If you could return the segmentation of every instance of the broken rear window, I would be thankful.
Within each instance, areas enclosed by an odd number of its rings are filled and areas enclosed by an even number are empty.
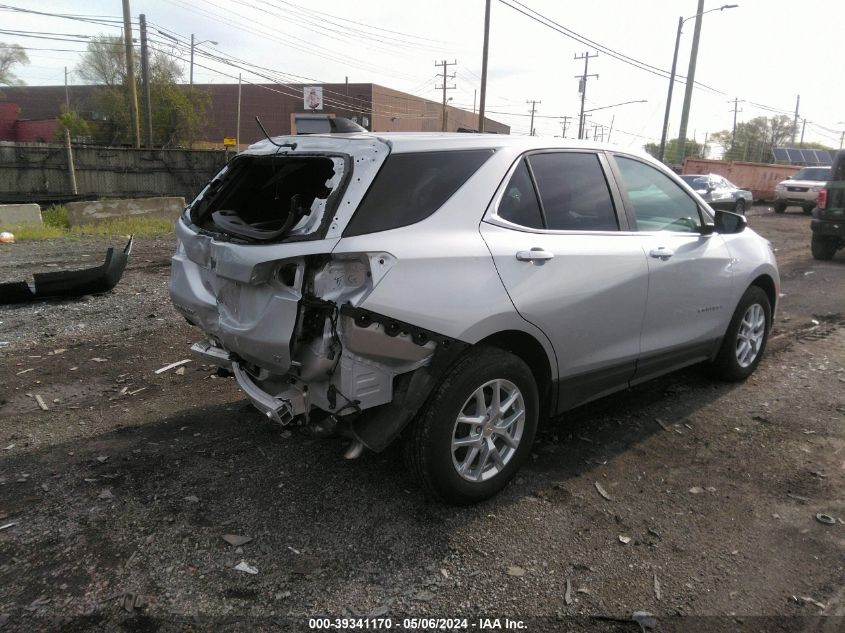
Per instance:
[[[317,235],[328,219],[341,192],[341,185],[346,168],[344,159],[336,156],[314,156],[264,155],[260,156],[239,156],[215,179],[191,205],[190,216],[193,223],[203,229],[250,241],[280,241]]]
[[[344,236],[354,236],[407,226],[423,220],[442,206],[481,166],[495,151],[491,149],[391,154],[386,160],[344,232]]]

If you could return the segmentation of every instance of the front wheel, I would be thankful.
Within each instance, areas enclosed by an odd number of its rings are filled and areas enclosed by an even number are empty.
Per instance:
[[[531,370],[521,359],[510,353],[497,348],[480,347],[472,351],[451,368],[431,395],[417,418],[412,422],[405,439],[405,453],[412,475],[429,494],[447,503],[465,505],[489,498],[504,488],[530,453],[537,427],[539,407],[538,389]]]
[[[746,204],[744,199],[739,199],[736,203],[734,210],[734,212],[738,214],[745,215],[746,209]]]
[[[839,244],[837,239],[818,237],[814,235],[811,239],[811,250],[813,258],[817,260],[824,261],[831,260],[835,255],[838,249]]]
[[[719,351],[711,366],[715,377],[728,381],[742,381],[752,374],[759,363],[765,349],[772,322],[771,304],[765,292],[759,286],[750,286],[742,297],[734,313],[726,332]]]
[[[787,206],[785,203],[779,202],[775,202],[773,206],[775,213],[781,214],[785,212]]]

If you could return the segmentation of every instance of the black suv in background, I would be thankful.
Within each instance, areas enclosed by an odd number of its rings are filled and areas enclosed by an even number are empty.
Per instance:
[[[835,155],[831,169],[830,179],[819,192],[817,206],[814,210],[811,225],[812,232],[811,247],[813,257],[818,260],[829,260],[833,258],[837,251],[845,246],[845,151],[840,151]]]

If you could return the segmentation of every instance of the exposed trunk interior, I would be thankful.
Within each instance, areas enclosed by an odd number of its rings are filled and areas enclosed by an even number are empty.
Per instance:
[[[233,160],[228,170],[212,183],[201,199],[196,201],[191,211],[191,218],[194,224],[209,231],[226,234],[249,241],[280,241],[295,235],[304,236],[312,233],[320,227],[330,196],[338,187],[343,163],[342,159],[322,156],[305,156],[272,155],[268,156],[240,156]]]

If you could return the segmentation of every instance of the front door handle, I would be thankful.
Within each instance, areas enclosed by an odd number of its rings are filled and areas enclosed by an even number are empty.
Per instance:
[[[650,257],[659,259],[663,261],[666,261],[674,255],[674,250],[661,246],[650,251],[649,254]]]
[[[554,254],[538,247],[535,247],[528,251],[518,251],[515,258],[519,261],[530,261],[536,265],[540,265],[546,261],[553,258]]]

